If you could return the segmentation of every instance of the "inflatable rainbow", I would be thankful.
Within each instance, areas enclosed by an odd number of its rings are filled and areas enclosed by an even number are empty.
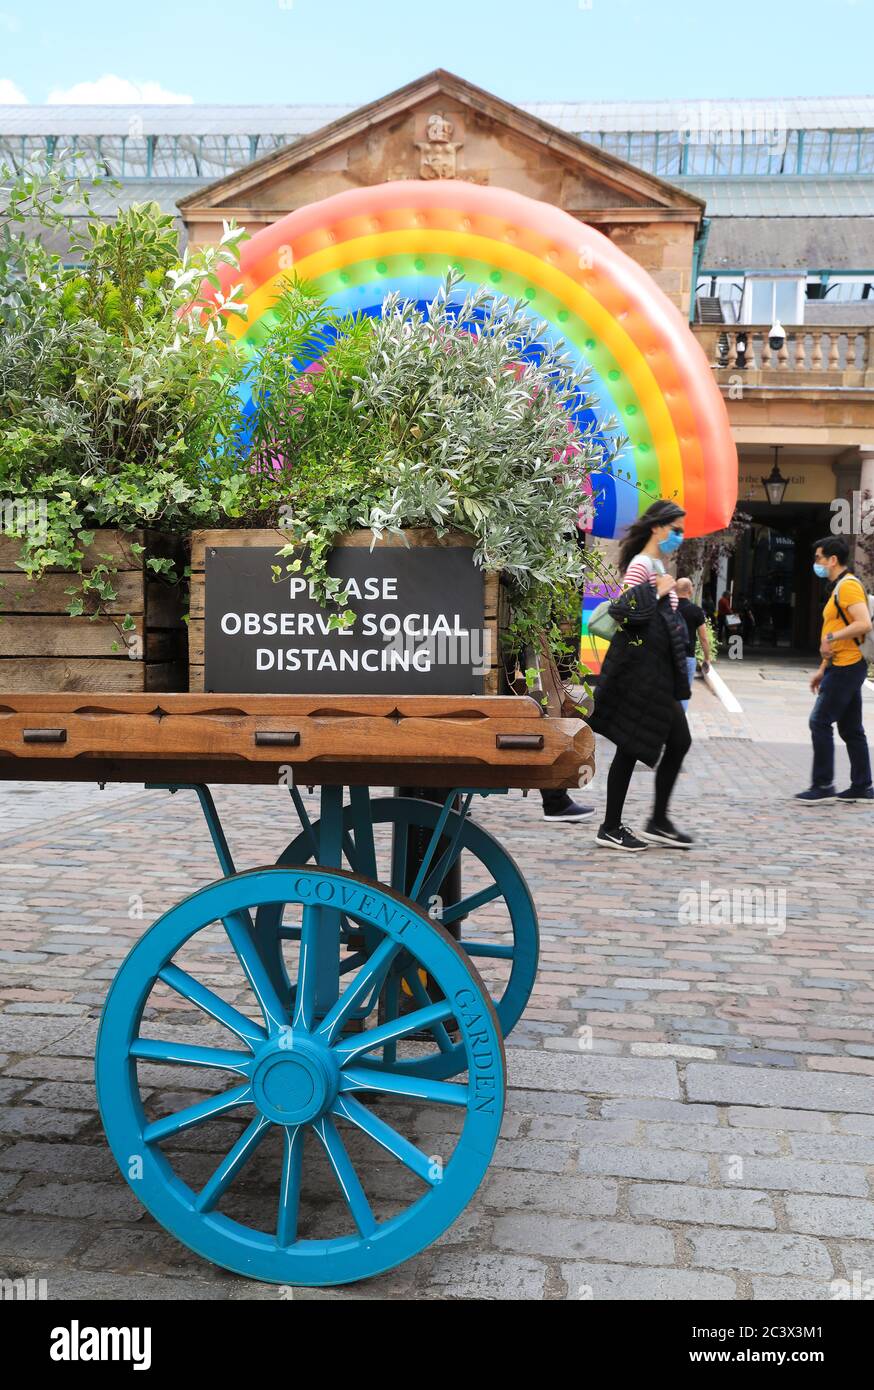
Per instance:
[[[449,265],[459,267],[465,278],[462,293],[477,284],[529,302],[532,313],[591,370],[596,419],[615,416],[629,443],[611,470],[594,474],[594,536],[613,539],[657,496],[672,498],[687,509],[687,535],[703,535],[727,525],[736,501],[737,457],[725,407],[704,356],[683,318],[644,270],[597,231],[561,210],[510,191],[458,181],[398,181],[350,191],[294,211],[252,237],[243,247],[240,275],[225,267],[221,274],[223,290],[242,277],[249,319],[230,321],[230,331],[254,356],[270,333],[278,287],[292,271],[320,286],[330,301],[341,310],[377,313],[388,291],[424,303],[433,298]]]

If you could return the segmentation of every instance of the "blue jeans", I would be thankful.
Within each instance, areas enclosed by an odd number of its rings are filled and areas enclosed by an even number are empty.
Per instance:
[[[809,719],[813,748],[812,785],[829,789],[834,783],[834,752],[833,725],[837,724],[838,733],[846,744],[851,766],[851,783],[854,790],[865,790],[871,786],[872,776],[868,745],[863,725],[862,692],[867,673],[867,662],[861,660],[851,665],[836,667],[830,664],[821,681],[818,696]]]
[[[686,660],[687,664],[687,670],[690,689],[691,691],[693,681],[695,677],[697,664],[697,658],[693,656],[687,656]],[[680,702],[684,711],[688,710],[690,700],[684,700]]]

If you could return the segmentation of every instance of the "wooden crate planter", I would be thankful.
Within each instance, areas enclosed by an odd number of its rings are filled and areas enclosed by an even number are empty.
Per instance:
[[[192,533],[189,638],[189,690],[204,691],[205,556],[208,548],[233,547],[268,547],[277,552],[287,541],[287,537],[278,530],[207,530]],[[483,573],[483,583],[486,629],[490,635],[491,664],[484,679],[484,695],[504,693],[503,664],[499,630],[505,625],[508,612],[505,593],[497,573]],[[432,530],[424,529],[408,529],[404,535],[411,546],[471,546],[471,538],[459,532],[439,537]],[[370,530],[359,530],[345,534],[336,545],[370,548],[373,538]],[[404,540],[396,536],[385,536],[379,545],[403,548]]]
[[[0,690],[10,692],[81,691],[110,692],[142,692],[186,689],[186,638],[181,590],[149,575],[143,564],[149,556],[182,559],[183,548],[180,540],[150,531],[98,530],[86,554],[83,569],[92,569],[108,558],[117,571],[113,585],[118,597],[105,603],[106,614],[96,618],[70,616],[67,590],[76,584],[77,575],[56,569],[33,581],[16,564],[21,548],[19,540],[0,535]],[[134,619],[134,628],[124,633],[121,626],[127,613]],[[133,542],[146,547],[139,560],[131,548]]]

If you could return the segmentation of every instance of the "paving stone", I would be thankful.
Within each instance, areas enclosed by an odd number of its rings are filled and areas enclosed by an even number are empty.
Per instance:
[[[641,1043],[631,1043],[631,1052],[633,1056],[642,1057],[671,1057],[679,1060],[713,1058],[718,1055],[713,1049],[698,1045],[682,1045],[667,1043]]]
[[[816,1110],[850,1110],[862,1113],[874,1113],[874,1085],[867,1078],[833,1074],[789,1073],[782,1070],[756,1069],[718,1064],[708,1065],[692,1062],[687,1068],[686,1079],[687,1092],[691,1100]]]
[[[543,1054],[532,1055],[511,1048],[507,1050],[509,1079],[514,1087],[555,1091],[572,1091],[580,1094],[614,1096],[640,1096],[650,1098],[679,1099],[680,1093],[676,1069],[674,1062],[652,1059],[577,1057],[554,1057]]]
[[[669,1221],[680,1221],[696,1224],[753,1227],[772,1230],[776,1228],[776,1218],[769,1195],[765,1192],[742,1190],[733,1191],[692,1186],[680,1186],[669,1184],[632,1185],[628,1195],[629,1209],[633,1217],[646,1217]]]
[[[674,1258],[674,1241],[671,1233],[661,1228],[618,1221],[585,1221],[526,1213],[507,1214],[495,1220],[494,1239],[497,1247],[521,1254],[536,1254],[542,1257],[587,1258],[604,1259],[632,1264],[670,1264]]]
[[[827,1248],[820,1241],[808,1236],[765,1233],[750,1230],[738,1231],[692,1230],[685,1233],[693,1252],[692,1265],[708,1268],[778,1275],[785,1274],[829,1278],[834,1270]]]
[[[7,1068],[7,1076],[19,1078],[80,1081],[84,1082],[93,1080],[94,1070],[93,1061],[75,1058],[37,1057],[21,1059]]]
[[[548,1270],[543,1262],[535,1259],[493,1252],[484,1253],[451,1251],[439,1253],[428,1261],[426,1278],[429,1297],[448,1299],[499,1300],[542,1300],[544,1293]]]
[[[634,1143],[639,1126],[635,1120],[587,1120],[583,1117],[573,1116],[536,1116],[532,1119],[529,1134],[532,1139],[548,1139],[565,1140],[570,1143],[586,1145]]]
[[[874,1203],[843,1198],[806,1195],[802,1196],[787,1195],[785,1201],[788,1222],[792,1229],[803,1233],[828,1236],[874,1237]]]
[[[4,1104],[28,1089],[27,1083],[10,1079],[0,1078],[0,1105]]]
[[[246,1278],[196,1279],[189,1276],[177,1278],[145,1274],[133,1276],[77,1270],[50,1277],[48,1291],[49,1299],[64,1302],[80,1300],[89,1301],[124,1300],[133,1303],[156,1301],[171,1303],[179,1301],[280,1301],[282,1286],[260,1283]],[[289,1290],[287,1296],[291,1302],[296,1291]]]
[[[487,1174],[477,1194],[477,1201],[485,1207],[499,1211],[531,1209],[550,1214],[605,1216],[613,1216],[617,1210],[618,1190],[616,1182],[573,1175],[532,1174],[508,1171],[492,1171]]]
[[[19,1188],[7,1206],[7,1210],[13,1213],[62,1216],[69,1219],[98,1218],[102,1221],[123,1219],[138,1220],[144,1215],[144,1209],[127,1187],[119,1181],[118,1183],[78,1182],[61,1183],[51,1182]]]
[[[746,1128],[762,1127],[771,1130],[807,1131],[819,1133],[826,1133],[831,1131],[827,1115],[810,1113],[802,1110],[790,1110],[779,1108],[758,1108],[750,1106],[729,1107],[727,1113],[729,1124]],[[872,1132],[874,1132],[874,1117],[872,1117]]]
[[[783,1191],[810,1192],[865,1197],[869,1194],[864,1170],[860,1167],[832,1162],[816,1162],[807,1160],[750,1156],[743,1159],[743,1183],[747,1185]]]
[[[499,1140],[492,1158],[492,1164],[497,1167],[517,1169],[530,1169],[541,1173],[546,1172],[558,1173],[568,1170],[574,1155],[573,1147],[564,1143],[527,1140],[507,1141]]]
[[[97,1109],[96,1089],[93,1082],[44,1082],[37,1085],[27,1094],[28,1103],[43,1104],[49,1107],[76,1109],[78,1110]]]
[[[51,1261],[54,1265],[83,1241],[89,1232],[86,1224],[67,1221],[46,1221],[23,1216],[0,1215],[0,1266],[7,1276],[20,1273],[30,1261]]]
[[[587,1096],[561,1092],[551,1093],[544,1091],[529,1091],[512,1088],[507,1091],[507,1109],[525,1114],[588,1115],[591,1109],[591,1103]]]
[[[797,1301],[831,1301],[834,1297],[834,1287],[832,1279],[823,1279],[818,1281],[790,1278],[778,1278],[766,1276],[752,1278],[753,1300],[793,1303]]]
[[[646,1269],[624,1265],[577,1262],[561,1265],[561,1274],[567,1286],[566,1298],[570,1300],[617,1301],[714,1301],[733,1300],[738,1296],[734,1280],[725,1276],[671,1268]]]
[[[606,1100],[601,1103],[601,1115],[603,1119],[635,1118],[646,1120],[714,1125],[718,1123],[719,1112],[715,1106],[707,1105],[690,1105],[682,1102],[649,1100]]]
[[[645,1141],[658,1147],[730,1154],[771,1154],[781,1152],[781,1143],[779,1134],[768,1131],[745,1130],[723,1126],[665,1123],[656,1122],[645,1125]]]
[[[95,1119],[92,1114],[70,1110],[45,1109],[39,1106],[22,1106],[0,1108],[0,1134],[24,1138],[36,1135],[47,1138],[74,1137]]]
[[[866,1291],[869,1297],[867,1301],[874,1296],[874,1242],[855,1241],[850,1243],[840,1242],[838,1246],[844,1266],[845,1276],[851,1283],[855,1280],[855,1285],[858,1286],[859,1279],[872,1281],[870,1288]]]
[[[835,1134],[795,1134],[790,1136],[790,1144],[793,1154],[801,1158],[810,1158],[831,1161],[841,1161],[866,1164],[874,1164],[874,1136]]]
[[[103,1141],[91,1145],[67,1143],[29,1142],[15,1143],[6,1150],[0,1151],[0,1169],[18,1170],[48,1175],[61,1175],[79,1178],[96,1178],[114,1176],[117,1170],[114,1158]]]
[[[751,1049],[747,1052],[729,1048],[725,1054],[725,1060],[729,1063],[760,1067],[768,1067],[775,1066],[789,1068],[796,1067],[796,1060],[792,1055],[763,1049]]]
[[[708,1163],[705,1156],[692,1153],[653,1148],[606,1146],[592,1146],[581,1151],[578,1160],[578,1171],[591,1175],[621,1176],[646,1179],[659,1179],[680,1182],[707,1180],[708,1175]]]
[[[870,1115],[839,1115],[836,1119],[838,1129],[843,1133],[874,1136],[874,1114]]]

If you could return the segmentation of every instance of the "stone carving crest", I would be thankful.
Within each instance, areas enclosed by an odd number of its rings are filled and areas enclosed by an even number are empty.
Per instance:
[[[456,154],[462,142],[452,142],[453,127],[452,122],[440,113],[433,113],[428,116],[426,124],[426,140],[415,142],[420,152],[420,176],[424,179],[447,179],[456,177]]]

